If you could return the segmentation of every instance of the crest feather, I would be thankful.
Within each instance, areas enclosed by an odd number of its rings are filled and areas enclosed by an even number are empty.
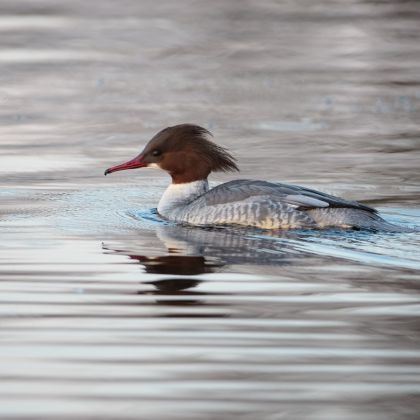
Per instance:
[[[170,133],[170,138],[168,139],[173,147],[179,147],[184,150],[188,150],[200,156],[208,165],[211,171],[218,172],[240,171],[236,163],[236,159],[224,148],[216,144],[209,139],[213,137],[210,131],[200,126],[191,124],[181,124],[176,126],[168,127],[156,135],[162,137]]]

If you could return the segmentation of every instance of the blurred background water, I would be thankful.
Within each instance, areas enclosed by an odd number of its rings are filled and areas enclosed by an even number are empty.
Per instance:
[[[0,0],[0,171],[2,187],[0,217],[0,417],[7,419],[305,419],[415,420],[420,412],[420,240],[418,234],[387,234],[333,230],[274,233],[250,230],[185,228],[162,222],[153,210],[169,179],[161,172],[139,170],[102,177],[105,168],[133,157],[155,132],[168,125],[189,122],[205,126],[238,157],[242,176],[301,184],[377,206],[387,220],[407,226],[420,226],[420,3],[416,1],[198,1],[108,1]],[[232,178],[225,174],[212,177],[213,184]]]

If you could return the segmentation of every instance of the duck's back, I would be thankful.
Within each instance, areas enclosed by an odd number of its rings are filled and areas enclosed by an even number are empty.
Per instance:
[[[283,228],[296,228],[336,226],[358,226],[357,221],[363,227],[380,218],[376,214],[376,210],[357,202],[346,200],[307,188],[298,186],[261,181],[245,180],[235,180],[218,186],[206,192],[187,205],[176,209],[173,213],[173,220],[198,225],[217,225],[236,224],[270,229]]]
[[[223,204],[245,200],[251,197],[266,196],[270,196],[273,200],[280,201],[300,209],[323,208],[352,208],[366,211],[376,213],[376,210],[359,202],[347,200],[318,191],[300,186],[256,180],[243,179],[231,181],[217,186],[206,193],[200,198],[205,200],[206,205],[214,205]]]

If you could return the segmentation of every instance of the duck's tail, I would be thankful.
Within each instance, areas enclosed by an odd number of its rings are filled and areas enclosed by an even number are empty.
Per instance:
[[[416,227],[412,228],[410,227],[402,226],[390,223],[381,218],[382,217],[377,216],[378,220],[372,220],[369,224],[365,226],[366,225],[356,226],[364,229],[368,229],[380,231],[384,232],[397,233],[411,233],[420,232],[420,228]]]
[[[394,233],[409,233],[420,232],[420,228],[416,227],[412,228],[393,224],[386,221],[376,213],[352,208],[329,208],[327,209],[315,209],[307,211],[320,227],[349,227]]]

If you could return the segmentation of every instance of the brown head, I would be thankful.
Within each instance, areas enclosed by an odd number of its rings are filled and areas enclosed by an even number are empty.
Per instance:
[[[199,126],[190,124],[182,124],[166,128],[155,135],[149,142],[141,153],[135,158],[123,164],[112,167],[105,171],[105,175],[118,171],[143,167],[158,167],[166,171],[171,175],[173,183],[183,183],[206,179],[211,172],[218,172],[237,171],[239,170],[232,155],[223,148],[217,145],[210,140],[211,134],[209,131]]]

